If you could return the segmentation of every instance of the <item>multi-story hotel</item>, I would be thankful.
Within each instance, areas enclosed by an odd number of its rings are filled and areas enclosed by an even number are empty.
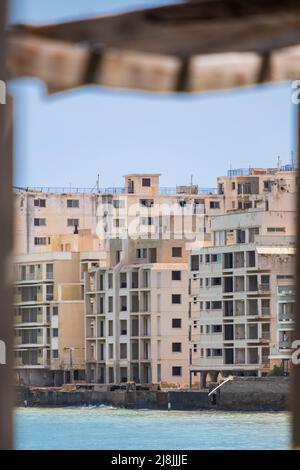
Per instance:
[[[296,173],[289,171],[251,170],[248,177],[231,176],[218,179],[220,192],[224,194],[224,202],[229,211],[222,215],[211,218],[212,241],[210,246],[202,247],[193,246],[190,255],[190,328],[189,332],[190,346],[190,384],[205,385],[208,375],[211,380],[216,380],[219,374],[224,375],[228,374],[261,376],[270,372],[275,365],[287,370],[291,351],[291,335],[293,324],[294,290],[295,221],[296,214],[295,209]],[[255,187],[250,185],[255,181]]]

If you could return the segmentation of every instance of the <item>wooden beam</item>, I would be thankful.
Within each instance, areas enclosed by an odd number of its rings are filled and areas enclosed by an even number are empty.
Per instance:
[[[14,397],[13,388],[13,350],[12,346],[13,340],[12,291],[11,286],[12,242],[13,237],[12,222],[12,215],[13,211],[12,204],[12,148],[11,127],[9,124],[9,115],[12,108],[10,101],[6,105],[0,104],[0,224],[1,228],[0,233],[0,340],[5,343],[6,355],[6,364],[0,364],[0,449],[11,449],[13,446],[13,436],[12,413]],[[6,6],[7,1],[2,0],[0,6],[0,79],[5,81],[5,44]]]
[[[76,44],[84,44],[96,50],[102,50],[106,48],[133,50],[157,54],[174,55],[184,59],[193,55],[226,52],[257,52],[261,54],[276,48],[287,47],[300,43],[300,0],[250,0],[197,0],[199,1],[138,10],[125,13],[82,20],[41,26],[21,25],[12,28],[14,33],[26,33],[44,38],[66,41]]]

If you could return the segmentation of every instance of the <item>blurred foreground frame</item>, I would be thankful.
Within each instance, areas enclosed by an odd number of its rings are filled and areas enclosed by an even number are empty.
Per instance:
[[[6,70],[10,78],[33,77],[43,80],[49,93],[66,91],[73,88],[91,84],[112,88],[140,90],[157,93],[200,92],[249,86],[267,82],[280,82],[300,79],[300,0],[194,0],[161,7],[140,9],[131,12],[43,26],[17,25],[8,28],[6,38],[8,52],[6,56]],[[7,284],[12,235],[12,195],[11,132],[4,129],[4,106],[1,110],[1,125],[0,246],[0,333],[7,346],[7,366],[0,366],[0,449],[12,448],[12,401],[13,393],[11,288]],[[292,400],[293,424],[292,447],[300,449],[300,401],[300,365],[294,365],[292,381]],[[300,282],[297,282],[297,302],[294,337],[300,340]],[[1,79],[4,74],[5,53],[4,34],[1,33]],[[297,279],[300,280],[300,240],[297,234]],[[3,27],[6,1],[0,3],[1,22]],[[300,217],[298,217],[296,233],[300,234]],[[300,122],[298,118],[297,138],[300,134]],[[300,211],[300,193],[298,193],[298,215]],[[300,153],[300,141],[298,137],[298,160]]]

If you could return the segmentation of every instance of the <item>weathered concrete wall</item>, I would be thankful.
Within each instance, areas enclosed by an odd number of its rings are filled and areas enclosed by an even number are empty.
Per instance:
[[[209,397],[207,391],[145,391],[141,390],[128,392],[124,391],[94,391],[90,390],[64,391],[47,389],[37,390],[30,390],[25,387],[17,387],[17,405],[23,405],[26,399],[29,406],[64,406],[97,405],[103,404],[118,407],[141,409],[142,408],[167,410],[169,402],[172,410],[204,410],[211,409],[248,411],[273,410],[288,410],[289,392],[289,379],[284,377],[268,377],[266,378],[236,378],[231,382],[226,383],[216,393],[216,397]],[[214,398],[216,398],[216,404],[214,404]]]
[[[221,387],[217,393],[217,408],[227,410],[247,410],[251,411],[264,410],[288,410],[289,404],[289,378],[285,377],[266,377],[262,378],[250,377],[245,378],[236,378],[232,381],[225,384]]]
[[[17,394],[17,404],[22,406],[27,399],[28,406],[71,406],[86,405],[98,405],[102,404],[120,407],[142,409],[140,408],[159,409],[168,409],[168,403],[170,403],[172,409],[177,410],[209,409],[209,404],[206,391],[193,392],[179,392],[174,391],[170,392],[156,391],[134,391],[130,392],[122,391],[69,391],[45,390],[30,390],[24,387],[18,387]]]

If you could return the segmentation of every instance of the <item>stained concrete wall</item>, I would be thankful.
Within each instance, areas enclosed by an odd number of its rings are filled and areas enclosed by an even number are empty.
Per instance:
[[[283,410],[288,410],[289,404],[289,377],[266,377],[262,378],[250,377],[244,378],[236,378],[232,381],[225,384],[219,390],[217,394],[217,408],[227,410],[241,410],[245,411],[272,410],[278,411]]]
[[[17,405],[22,406],[27,399],[28,406],[64,406],[97,405],[103,404],[118,407],[141,409],[142,408],[167,410],[169,403],[172,410],[201,410],[214,409],[238,411],[265,411],[270,410],[279,411],[288,409],[289,395],[289,379],[284,377],[251,378],[235,378],[232,382],[228,382],[217,391],[215,395],[208,397],[208,392],[204,390],[198,391],[145,391],[141,390],[135,391],[94,391],[90,390],[64,391],[49,389],[31,390],[27,387],[17,387]],[[212,384],[212,388],[217,384]]]

